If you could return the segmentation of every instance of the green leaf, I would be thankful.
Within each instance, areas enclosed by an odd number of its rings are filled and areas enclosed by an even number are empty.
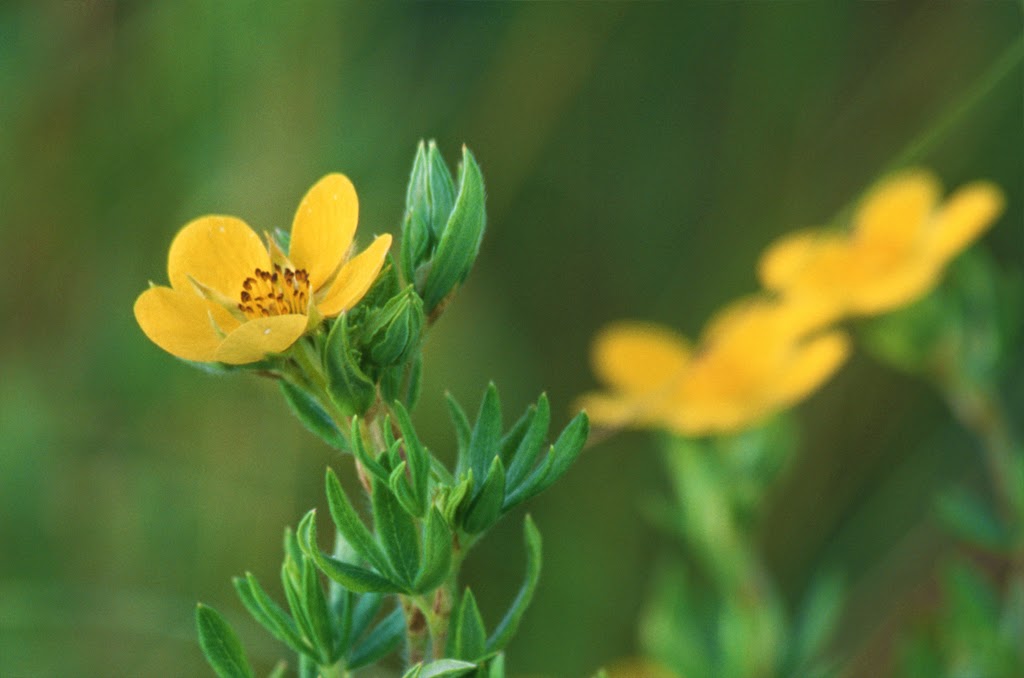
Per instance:
[[[296,578],[295,571],[299,564],[287,557],[281,568],[281,582],[292,616],[295,620],[302,635],[314,649],[317,662],[322,662],[326,661],[326,655],[322,653],[323,649],[316,640],[313,624],[306,609],[301,588],[301,579]],[[301,561],[305,563],[305,558]]]
[[[500,458],[495,456],[486,476],[485,480],[469,507],[462,522],[463,529],[472,534],[480,533],[492,525],[500,516],[505,497],[505,470]]]
[[[437,246],[424,289],[424,306],[428,313],[467,277],[476,259],[486,224],[485,193],[482,174],[471,152],[463,146],[463,159],[459,173],[459,189],[455,204]]]
[[[355,647],[349,655],[347,666],[351,670],[374,663],[397,649],[403,643],[405,631],[405,620],[401,608],[396,608],[371,630],[359,645]]]
[[[513,603],[486,643],[487,652],[502,651],[514,635],[523,616],[532,599],[538,583],[542,564],[542,541],[541,536],[531,517],[527,515],[524,521],[524,540],[526,545],[527,563],[525,578]]]
[[[351,505],[334,471],[328,468],[325,478],[326,494],[330,513],[334,523],[341,534],[358,555],[365,559],[370,565],[383,574],[390,576],[391,572],[386,554]]]
[[[316,399],[306,391],[283,379],[279,381],[282,393],[291,410],[307,430],[311,432],[335,449],[342,450],[347,449],[347,445],[342,434],[330,416]]]
[[[939,495],[936,505],[938,515],[949,529],[965,540],[988,549],[1003,552],[1012,546],[1012,534],[998,517],[976,497],[961,489],[955,489]]]
[[[282,659],[276,663],[269,675],[268,673],[268,678],[286,678],[287,674],[288,665],[286,661]]]
[[[586,414],[581,411],[568,425],[551,448],[543,463],[520,485],[507,495],[503,507],[506,511],[517,504],[538,494],[549,487],[564,474],[581,453],[589,431],[589,424]]]
[[[464,593],[459,610],[457,624],[454,637],[454,654],[458,659],[475,660],[481,658],[486,652],[486,630],[482,618],[471,590],[467,587]]]
[[[316,652],[302,637],[293,619],[274,601],[265,592],[251,573],[246,573],[245,577],[235,577],[232,582],[243,604],[253,617],[271,633],[274,637],[283,642],[296,653],[315,656]]]
[[[361,638],[382,607],[384,600],[384,595],[377,593],[366,593],[358,595],[352,614],[351,639],[356,640]]]
[[[427,156],[424,143],[421,141],[418,145],[407,189],[406,200],[406,210],[403,220],[400,256],[403,274],[407,282],[419,284],[416,278],[417,269],[429,255],[433,238],[429,222],[430,213],[426,203],[427,181]]]
[[[452,678],[470,673],[477,668],[476,664],[453,659],[439,659],[425,665],[419,664],[414,667],[416,677],[421,678]],[[405,675],[410,675],[411,671]]]
[[[487,670],[487,678],[505,678],[506,673],[505,666],[505,659],[504,654],[499,653],[490,661]]]
[[[476,423],[472,433],[467,452],[467,460],[464,467],[472,469],[477,484],[474,489],[478,489],[486,478],[493,459],[498,455],[502,431],[502,419],[500,399],[496,388],[492,381],[488,387],[481,403]]]
[[[375,479],[373,483],[372,502],[375,528],[397,578],[406,590],[410,587],[419,565],[419,539],[413,518],[405,510],[392,492],[389,486]]]
[[[432,507],[425,522],[424,529],[425,534],[424,539],[423,560],[414,582],[413,591],[417,593],[426,593],[438,587],[447,577],[451,568],[452,554],[453,549],[452,542],[453,536],[440,512],[436,507]]]
[[[208,661],[220,678],[252,678],[253,674],[237,636],[225,619],[213,609],[200,603],[197,606],[195,616],[201,648]]]
[[[458,483],[451,487],[443,498],[442,509],[443,516],[448,523],[452,525],[458,524],[461,517],[464,512],[463,507],[467,501],[470,490],[473,485],[473,476],[472,471],[467,471],[466,474]]]
[[[792,647],[795,669],[802,669],[819,657],[836,628],[843,610],[845,599],[845,586],[841,577],[834,573],[827,573],[816,576],[803,603],[796,625],[796,632]]]
[[[546,394],[541,394],[536,407],[536,414],[531,419],[529,428],[512,456],[512,461],[508,468],[507,483],[509,491],[515,490],[533,469],[550,426],[550,406]]]
[[[396,401],[393,405],[393,411],[405,445],[406,455],[418,510],[414,515],[421,518],[426,514],[431,464],[430,455],[418,437],[408,412],[402,403]]]
[[[450,393],[445,393],[446,402],[456,435],[458,451],[458,463],[456,475],[459,475],[465,468],[468,458],[468,452],[471,436],[471,427],[469,421],[465,412],[455,399]]]
[[[328,380],[328,391],[334,402],[346,415],[363,415],[376,400],[376,385],[367,377],[358,364],[357,353],[351,345],[348,335],[347,322],[347,314],[341,314],[334,322],[327,339],[325,350],[325,358]]]
[[[502,438],[499,444],[499,456],[501,457],[503,464],[507,467],[512,460],[515,452],[521,443],[532,421],[536,414],[536,406],[530,405]]]
[[[312,559],[317,566],[326,576],[340,584],[347,589],[359,593],[373,592],[388,593],[407,593],[407,587],[386,577],[361,567],[347,563],[326,555],[318,548],[315,521],[315,509],[308,513],[299,526],[299,541],[305,554]]]
[[[386,482],[390,474],[379,461],[371,456],[366,447],[362,437],[360,428],[361,420],[357,417],[353,417],[351,437],[353,442],[353,454],[359,462],[371,475],[380,480]]]
[[[456,195],[456,189],[453,177],[436,145],[435,141],[431,140],[428,144],[427,157],[427,177],[426,186],[430,208],[430,223],[435,240],[440,240],[455,203]]]
[[[311,560],[307,560],[303,563],[302,582],[302,602],[313,634],[312,638],[321,656],[327,659],[329,663],[334,663],[339,657],[335,630],[317,572]]]
[[[407,478],[407,470],[408,466],[406,461],[401,461],[392,471],[389,477],[387,484],[403,509],[411,516],[421,517],[420,512],[421,508]],[[422,510],[425,512],[425,505]],[[400,447],[400,444],[395,447]]]

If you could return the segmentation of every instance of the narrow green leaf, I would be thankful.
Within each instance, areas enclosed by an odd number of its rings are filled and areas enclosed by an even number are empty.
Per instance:
[[[542,541],[541,536],[531,517],[527,515],[524,521],[524,538],[527,555],[527,563],[524,581],[517,595],[509,609],[486,643],[487,652],[494,652],[503,650],[516,632],[522,617],[531,601],[538,583],[542,564]]]
[[[317,642],[312,622],[305,607],[302,593],[300,588],[302,580],[296,580],[291,571],[297,564],[286,558],[286,562],[282,564],[281,573],[281,582],[292,616],[295,620],[302,636],[315,650],[315,655],[318,662],[326,662],[326,655],[322,653],[322,649]]]
[[[276,663],[269,675],[268,673],[268,678],[286,678],[287,674],[288,665],[286,661],[282,659]]]
[[[443,500],[442,509],[443,516],[448,523],[454,525],[459,524],[461,518],[464,513],[464,508],[467,504],[470,490],[473,485],[473,475],[470,469],[459,482],[450,488]]]
[[[462,526],[468,533],[475,534],[481,532],[493,525],[500,515],[505,497],[505,470],[500,458],[495,456],[483,484],[467,510]]]
[[[364,468],[372,475],[380,480],[385,481],[387,480],[389,473],[380,462],[371,456],[366,447],[361,434],[360,426],[361,420],[357,417],[352,417],[352,431],[351,435],[353,443],[353,454]]]
[[[471,427],[467,416],[460,405],[450,393],[446,393],[445,397],[451,420],[455,430],[458,450],[458,462],[456,470],[456,475],[460,475],[465,468],[468,462],[468,453],[471,436]]]
[[[794,661],[794,667],[798,669],[806,666],[819,657],[836,628],[843,610],[845,593],[845,586],[841,577],[834,573],[830,572],[815,577],[803,603],[797,620],[795,637],[792,644]]]
[[[505,665],[505,659],[504,654],[499,653],[490,661],[487,670],[487,678],[505,678],[506,674]]]
[[[417,435],[408,412],[401,402],[396,401],[393,405],[396,420],[404,442],[413,488],[418,510],[415,515],[421,518],[426,514],[430,472],[430,456]]]
[[[521,443],[532,421],[536,414],[536,406],[531,405],[526,408],[523,414],[503,436],[499,444],[499,455],[506,466],[511,462],[515,452]]]
[[[325,350],[325,361],[328,379],[328,391],[335,404],[347,415],[363,415],[376,399],[376,385],[362,371],[348,337],[347,314],[341,314],[334,322],[327,339]]]
[[[464,592],[458,615],[458,623],[455,630],[455,654],[456,658],[468,660],[477,660],[486,653],[486,631],[483,620],[471,590],[467,587]]]
[[[316,569],[311,560],[307,560],[303,563],[302,582],[302,602],[313,634],[312,638],[321,656],[327,659],[329,663],[334,663],[339,657],[338,648],[335,641],[336,631],[327,607],[327,603]]]
[[[470,673],[477,668],[476,664],[459,660],[451,659],[439,659],[422,666],[422,670],[417,674],[418,678],[452,678]]]
[[[407,407],[413,409],[418,401],[422,384],[422,351],[417,351],[412,359],[406,366],[407,372],[405,392],[404,400]]]
[[[326,576],[340,584],[348,590],[360,593],[369,592],[394,593],[405,593],[408,587],[364,568],[350,564],[324,554],[317,545],[315,510],[309,512],[300,524],[298,537],[304,553],[313,560],[316,565]]]
[[[507,483],[509,491],[515,490],[533,469],[537,458],[544,446],[544,440],[547,435],[550,424],[550,406],[546,394],[542,394],[538,400],[536,407],[536,415],[531,419],[529,427],[514,453],[511,462],[508,466]]]
[[[269,597],[259,584],[254,575],[247,573],[245,577],[235,577],[232,582],[243,604],[253,617],[276,638],[285,644],[296,653],[315,656],[316,652],[301,636],[293,619],[274,601]]]
[[[427,156],[424,143],[421,141],[418,145],[407,189],[406,200],[406,211],[403,219],[400,255],[403,274],[408,283],[416,282],[416,271],[422,261],[428,256],[432,237],[429,221],[430,215],[426,207],[427,165]]]
[[[408,466],[406,461],[401,461],[392,471],[388,480],[388,486],[403,509],[407,513],[411,516],[422,517],[419,512],[421,508],[414,493],[408,481],[406,471]]]
[[[488,387],[481,403],[477,419],[468,448],[468,468],[472,468],[477,485],[474,489],[478,489],[486,478],[493,459],[498,455],[502,428],[502,420],[500,399],[496,388],[492,381]]]
[[[427,178],[426,185],[431,209],[430,220],[432,230],[435,240],[440,239],[447,224],[456,199],[456,189],[454,179],[435,143],[432,139],[428,144],[427,157]]]
[[[283,395],[291,410],[307,430],[311,432],[335,449],[346,451],[347,445],[342,434],[330,416],[316,399],[306,391],[283,379],[278,382]]]
[[[419,562],[419,547],[417,530],[413,518],[406,512],[388,485],[374,479],[372,497],[372,506],[376,531],[394,572],[405,589],[409,588],[416,573]]]
[[[386,656],[398,648],[404,640],[405,630],[405,620],[401,608],[396,608],[371,630],[363,641],[353,649],[348,658],[347,666],[351,670],[374,663]]]
[[[419,678],[423,668],[423,663],[421,662],[414,665],[407,670],[402,676],[402,678]]]
[[[338,530],[353,549],[373,567],[382,574],[390,575],[391,571],[385,553],[352,506],[334,471],[329,468],[326,473],[325,481],[326,493],[330,514]]]
[[[352,630],[350,636],[353,641],[358,641],[363,635],[382,607],[384,600],[384,595],[377,593],[366,593],[359,594],[352,614]]]
[[[253,674],[241,645],[234,631],[223,617],[212,608],[199,603],[196,608],[195,619],[201,648],[208,661],[220,678],[252,678]]]
[[[302,551],[298,543],[296,536],[290,527],[285,526],[283,540],[283,550],[286,555],[296,562],[301,562],[302,558]]]
[[[437,245],[425,286],[424,297],[425,309],[429,312],[466,278],[476,260],[486,223],[485,203],[486,199],[482,174],[471,152],[463,147],[463,161],[460,167],[458,195],[446,225]]]
[[[507,495],[504,505],[504,510],[508,510],[515,505],[547,489],[564,474],[581,453],[589,431],[589,424],[586,414],[581,412],[566,427],[550,450],[546,459],[524,482]]]
[[[413,588],[414,593],[426,593],[438,587],[447,577],[451,568],[453,536],[440,512],[436,507],[432,507],[429,513],[424,526],[424,538],[423,561],[417,574]]]

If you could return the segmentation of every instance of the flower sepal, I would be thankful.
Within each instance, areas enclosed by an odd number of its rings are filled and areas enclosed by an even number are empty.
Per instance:
[[[351,340],[347,315],[343,314],[334,321],[327,338],[324,348],[323,363],[326,368],[327,390],[334,404],[345,416],[362,415],[377,401],[377,386],[364,371],[360,363],[360,352]]]

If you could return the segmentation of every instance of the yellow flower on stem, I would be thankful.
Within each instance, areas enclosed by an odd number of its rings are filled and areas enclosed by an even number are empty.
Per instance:
[[[814,307],[778,302],[758,297],[738,301],[718,314],[708,326],[696,348],[669,329],[643,323],[619,323],[604,329],[595,339],[592,357],[595,374],[611,389],[607,392],[586,394],[580,402],[594,424],[609,427],[663,428],[688,437],[732,432],[746,428],[808,396],[839,368],[849,354],[849,341],[844,333],[837,331],[808,336],[807,328],[818,311]]]
[[[169,287],[153,285],[139,296],[134,307],[135,318],[146,335],[166,352],[188,361],[248,364],[285,350],[324,319],[351,309],[367,292],[381,270],[392,236],[381,235],[363,252],[350,258],[358,217],[358,201],[354,187],[346,176],[332,173],[319,180],[302,199],[293,221],[289,250],[286,255],[266,233],[265,242],[242,220],[227,216],[205,216],[188,223],[172,241],[168,259]]]
[[[831,309],[830,321],[849,315],[869,315],[885,313],[908,304],[923,296],[937,285],[948,262],[982,235],[1003,210],[1004,201],[1001,191],[989,182],[976,182],[962,187],[940,204],[941,188],[936,178],[924,170],[911,170],[890,178],[869,193],[854,216],[850,233],[833,233],[811,230],[785,236],[767,249],[760,259],[758,273],[761,282],[768,289],[784,295],[816,300],[820,305]]]

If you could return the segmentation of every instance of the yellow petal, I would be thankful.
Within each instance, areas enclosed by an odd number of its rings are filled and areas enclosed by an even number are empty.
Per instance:
[[[976,182],[957,190],[942,207],[933,221],[928,244],[928,253],[944,263],[964,250],[984,233],[1004,209],[1005,200],[1000,189],[993,184],[986,182]]]
[[[655,392],[670,386],[689,363],[691,351],[688,342],[671,330],[654,324],[634,322],[623,322],[606,327],[595,338],[592,350],[592,363],[594,371],[599,379],[614,388],[633,394],[645,394]]]
[[[925,295],[939,283],[943,268],[935,261],[919,254],[902,262],[900,266],[892,268],[878,275],[861,279],[856,286],[850,288],[847,299],[849,313],[859,315],[874,315],[888,312],[912,303]]]
[[[138,323],[149,339],[166,351],[185,360],[205,362],[213,361],[215,352],[223,339],[218,327],[222,332],[229,332],[238,326],[238,321],[222,307],[206,300],[193,293],[174,290],[166,287],[153,287],[141,293],[134,306],[134,313]]]
[[[271,268],[269,256],[265,247],[257,234],[242,220],[227,216],[205,216],[190,222],[177,235],[171,245],[168,261],[168,272],[171,285],[175,290],[186,292],[193,290],[190,277],[230,299],[238,300],[245,277],[252,276],[256,267],[267,271]]]
[[[230,364],[245,364],[258,361],[269,354],[282,352],[292,345],[305,332],[307,320],[306,315],[290,314],[253,319],[242,324],[224,338],[214,353],[214,360]]]
[[[913,244],[921,236],[923,226],[937,203],[941,190],[937,179],[928,172],[921,170],[911,170],[886,180],[868,194],[854,218],[856,239],[864,246],[903,249]]]
[[[792,286],[801,276],[806,267],[811,264],[819,251],[823,239],[833,239],[835,237],[813,229],[786,235],[774,242],[762,253],[757,266],[758,279],[765,288],[777,291],[782,291]]]
[[[788,407],[801,400],[820,387],[846,360],[850,352],[850,342],[845,333],[836,331],[823,335],[807,342],[795,350],[791,358],[771,385],[772,394],[766,399],[772,409],[780,409]]]
[[[325,317],[332,317],[355,306],[370,288],[380,272],[392,240],[391,234],[385,234],[376,238],[373,243],[360,254],[347,262],[338,273],[337,277],[321,300],[316,303],[317,310]]]
[[[355,189],[350,180],[342,174],[334,173],[321,178],[306,194],[301,201],[293,221],[289,253],[289,258],[298,269],[304,269],[309,273],[312,290],[318,290],[336,272],[353,240],[358,220],[358,201]]]

